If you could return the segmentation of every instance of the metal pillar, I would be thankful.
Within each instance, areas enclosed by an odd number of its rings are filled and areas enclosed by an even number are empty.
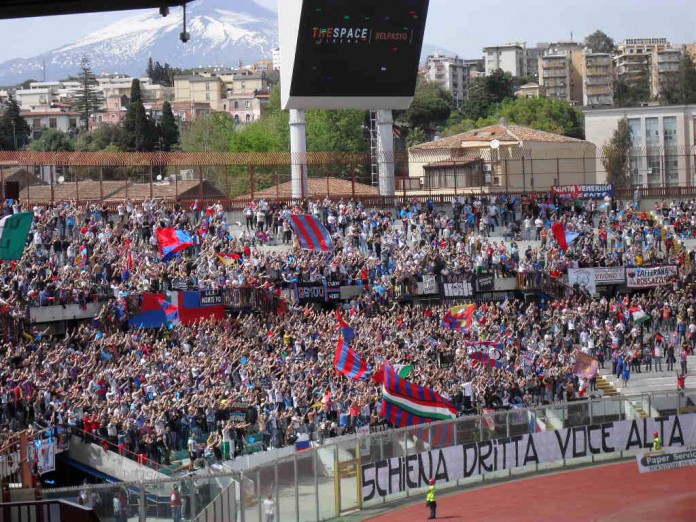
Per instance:
[[[290,134],[291,156],[291,175],[292,195],[293,199],[301,199],[308,195],[306,174],[307,170],[307,159],[306,154],[307,150],[306,139],[306,122],[304,110],[290,110]]]
[[[395,194],[395,185],[394,172],[395,168],[394,161],[393,117],[392,110],[377,110],[378,159],[379,171],[379,194],[383,197],[393,197]]]

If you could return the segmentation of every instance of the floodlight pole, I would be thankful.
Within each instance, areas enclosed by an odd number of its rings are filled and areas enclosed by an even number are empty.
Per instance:
[[[306,127],[305,110],[290,109],[289,113],[291,156],[291,173],[292,199],[297,200],[309,196],[307,185],[307,162]]]
[[[377,148],[379,176],[379,194],[383,197],[393,197],[395,194],[395,181],[394,176],[395,168],[394,149],[393,126],[393,114],[391,110],[376,110],[377,122]]]

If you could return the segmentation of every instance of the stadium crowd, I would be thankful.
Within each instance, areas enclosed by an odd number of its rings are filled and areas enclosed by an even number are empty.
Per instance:
[[[598,204],[540,196],[520,198],[460,198],[445,210],[420,200],[391,211],[365,209],[354,201],[304,201],[294,206],[252,201],[239,223],[232,221],[219,203],[204,208],[197,201],[189,207],[150,199],[140,204],[124,202],[113,212],[101,205],[33,207],[35,219],[23,260],[0,264],[0,318],[3,322],[1,440],[30,425],[65,425],[161,464],[167,464],[173,451],[188,450],[194,458],[207,449],[219,459],[248,450],[251,446],[278,447],[307,436],[320,440],[363,425],[380,423],[381,389],[371,378],[355,381],[336,374],[332,359],[340,331],[332,312],[290,304],[281,315],[233,315],[218,323],[208,321],[149,330],[127,328],[127,295],[173,289],[215,289],[251,286],[277,291],[294,282],[330,280],[364,287],[365,292],[344,305],[347,319],[358,335],[352,345],[375,374],[385,361],[415,367],[408,379],[451,397],[460,413],[570,399],[593,392],[595,383],[573,374],[574,351],[578,346],[623,375],[626,367],[648,367],[666,353],[674,359],[692,351],[696,340],[696,318],[685,271],[670,287],[623,298],[593,299],[579,292],[540,305],[511,300],[478,304],[469,328],[451,329],[444,320],[450,305],[403,305],[391,298],[390,289],[402,282],[413,286],[427,274],[492,272],[496,277],[514,275],[530,284],[543,275],[560,278],[567,268],[586,266],[636,266],[658,262],[685,265],[692,260],[671,232],[663,230],[661,219],[615,203]],[[57,338],[40,329],[21,329],[29,306],[85,304],[109,299],[100,317]],[[310,213],[322,221],[335,237],[332,253],[302,251],[294,243],[288,217],[293,213]],[[189,231],[195,245],[168,262],[161,262],[156,231],[167,226]],[[470,355],[481,348],[483,340],[499,343],[500,365],[478,364]],[[563,253],[549,228],[557,220],[580,237]],[[639,307],[652,318],[641,327],[635,324],[629,309]],[[22,211],[20,204],[9,200],[2,208],[5,215]],[[522,249],[519,244],[533,237],[539,241]]]

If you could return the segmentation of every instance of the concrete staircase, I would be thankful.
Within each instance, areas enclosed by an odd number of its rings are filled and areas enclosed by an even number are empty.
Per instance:
[[[626,387],[623,386],[622,380],[615,375],[611,373],[611,365],[607,368],[600,370],[597,381],[597,387],[609,396],[638,394],[644,392],[667,391],[677,391],[676,375],[674,371],[670,372],[667,371],[667,366],[663,359],[662,366],[663,372],[647,372],[642,369],[642,373],[631,372],[630,378]],[[696,388],[696,356],[691,356],[687,358],[687,368],[691,373],[687,378],[685,382],[687,390]],[[680,368],[679,361],[675,365],[675,370]]]

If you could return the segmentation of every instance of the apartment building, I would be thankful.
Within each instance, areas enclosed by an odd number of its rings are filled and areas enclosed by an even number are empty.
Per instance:
[[[511,74],[513,76],[521,76],[525,75],[527,70],[526,57],[526,44],[516,42],[498,46],[484,47],[485,74],[489,75],[494,71],[500,69]]]
[[[43,110],[27,111],[21,111],[21,115],[27,122],[30,127],[31,135],[31,139],[38,139],[45,129],[55,129],[69,134],[76,132],[80,116],[79,112],[69,110],[65,108],[51,108]]]
[[[446,56],[440,53],[427,57],[425,77],[428,81],[436,83],[446,91],[450,92],[452,96],[453,108],[459,108],[468,95],[468,91],[470,75],[470,66],[462,59],[457,56]]]
[[[592,107],[613,106],[613,64],[611,55],[607,53],[593,53],[587,49],[583,52],[581,73],[583,85],[583,98],[582,105]]]
[[[282,62],[281,48],[277,48],[272,51],[272,56],[273,70],[278,71],[280,71]]]
[[[618,51],[614,57],[614,61],[617,75],[627,81],[639,81],[649,75],[650,66],[653,53],[669,49],[670,45],[666,38],[639,38],[635,39],[627,39],[620,43],[618,47]]]
[[[674,84],[677,80],[683,52],[679,49],[664,49],[657,51],[653,51],[651,58],[650,77],[651,96],[658,97],[662,94],[664,88]]]
[[[535,47],[526,47],[526,71],[525,76],[529,77],[538,78],[540,73],[540,61],[550,44],[548,43],[537,43]]]
[[[582,46],[575,42],[557,42],[549,45],[541,59],[539,82],[544,87],[547,97],[559,99],[575,104],[583,104],[582,60],[583,59]]]
[[[696,163],[694,159],[696,152],[696,105],[661,106],[655,105],[646,107],[605,109],[588,109],[584,110],[586,136],[587,140],[595,144],[599,150],[609,142],[621,119],[627,118],[632,138],[632,148],[629,154],[629,169],[632,184],[645,187],[693,185],[696,181]],[[604,182],[606,174],[600,158],[597,162],[598,183]]]
[[[34,82],[30,83],[29,89],[18,89],[15,93],[16,99],[22,110],[33,111],[39,111],[49,109],[56,104],[63,103],[70,103],[80,86],[79,82],[72,81],[66,82]]]

